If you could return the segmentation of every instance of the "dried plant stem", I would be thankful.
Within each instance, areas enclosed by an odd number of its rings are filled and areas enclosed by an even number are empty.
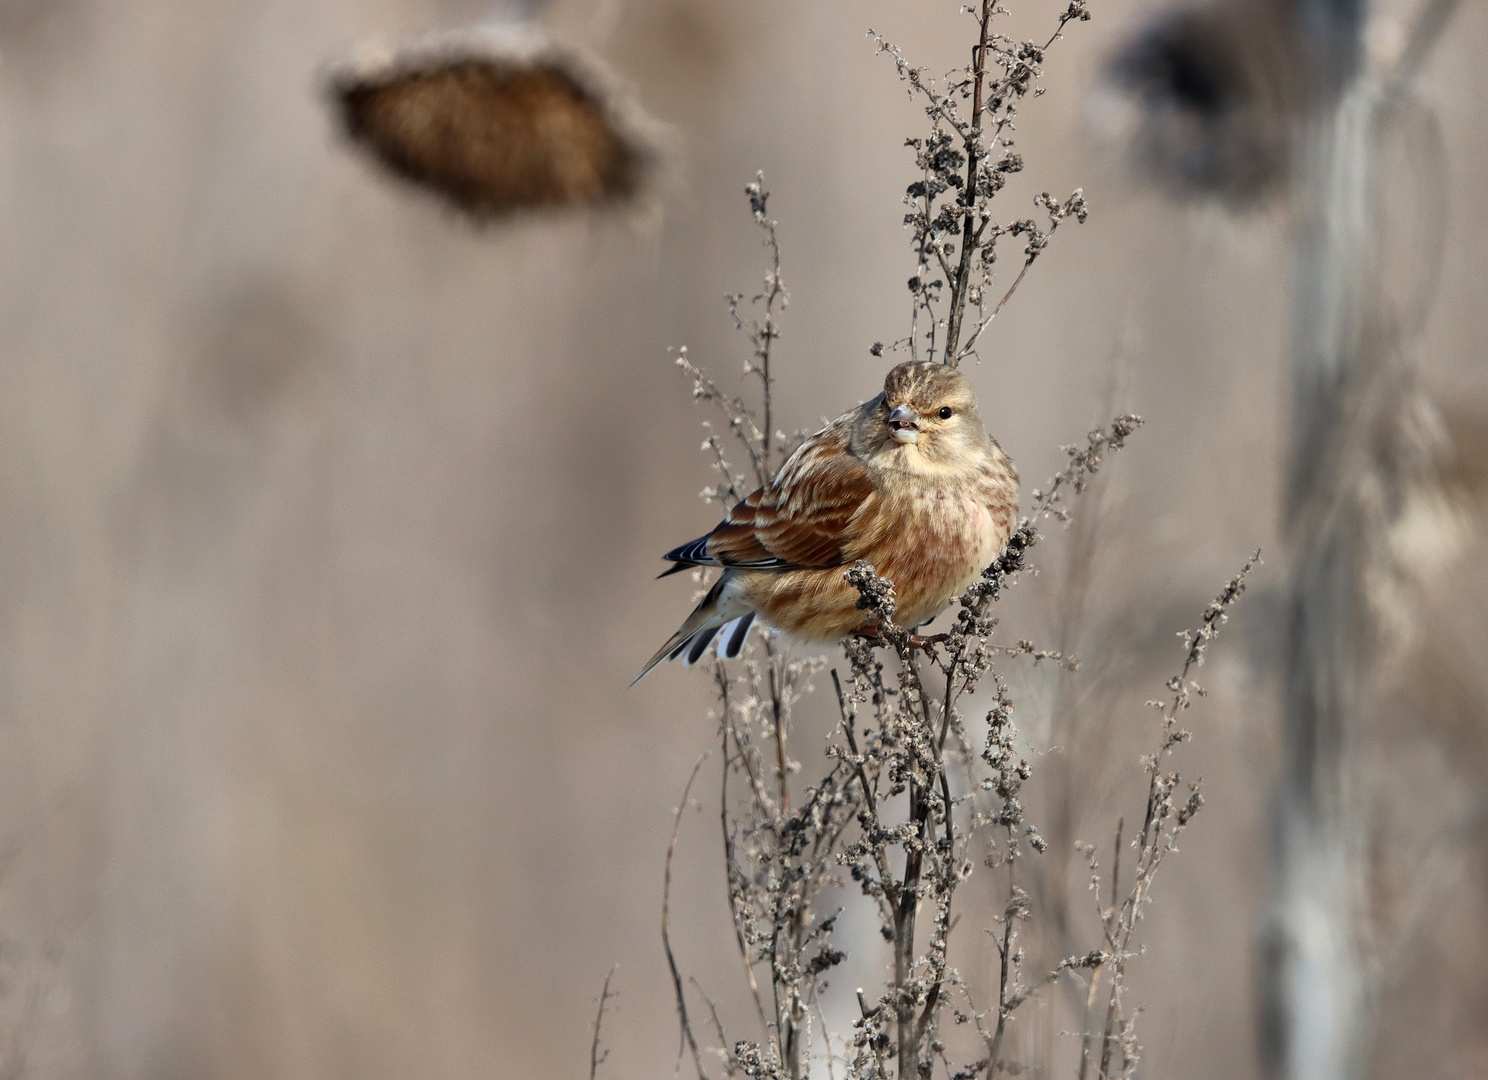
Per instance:
[[[978,0],[971,13],[978,27],[970,64],[939,87],[880,36],[870,31],[881,51],[892,54],[900,77],[910,84],[912,95],[922,98],[933,128],[928,138],[908,140],[915,151],[919,178],[908,190],[905,201],[913,209],[904,222],[913,228],[918,270],[909,283],[912,300],[908,344],[912,359],[918,359],[923,337],[926,357],[954,366],[974,351],[976,339],[1000,312],[1064,218],[1072,216],[1083,222],[1088,213],[1080,190],[1062,203],[1043,192],[1035,201],[1050,215],[1047,231],[1025,218],[1002,226],[991,217],[991,202],[1010,176],[1024,167],[1007,134],[1012,130],[1018,101],[1035,90],[1043,55],[1072,20],[1091,17],[1084,0],[1070,3],[1044,46],[1014,41],[992,31],[992,19],[1006,12],[993,0]],[[986,291],[991,287],[998,240],[1004,236],[1026,236],[1025,260],[1017,279],[990,315],[985,309]],[[976,330],[962,343],[968,303],[977,305]],[[1001,75],[991,77],[991,62],[1001,68]],[[969,103],[970,116],[961,114],[962,102]],[[932,281],[932,267],[945,275]]]
[[[1096,967],[1091,974],[1086,999],[1085,1021],[1083,1029],[1080,1064],[1078,1080],[1086,1080],[1091,1060],[1092,1042],[1092,1021],[1095,1015],[1102,967]]]
[[[999,954],[998,1015],[995,1031],[989,1043],[989,1074],[995,1076],[1000,1069],[1002,1046],[1008,1020],[1011,1013],[1009,990],[1013,973],[1010,962],[1015,930],[1014,918],[1011,913],[1017,893],[1014,871],[1015,864],[1011,859],[1008,864],[1009,892],[1009,902],[1004,914],[1003,932],[1000,940],[993,934],[993,939]],[[1015,845],[1016,838],[1009,829],[1008,842]]]
[[[776,661],[776,647],[773,640],[767,639],[765,645],[765,654],[769,665],[768,677],[773,734],[776,748],[778,785],[781,815],[789,815],[790,810],[789,787],[789,760],[787,744],[786,716],[779,683],[779,666]]]
[[[984,105],[983,97],[991,19],[997,6],[992,0],[980,0],[978,42],[973,53],[973,102],[971,119],[964,143],[967,173],[961,199],[964,212],[959,260],[955,273],[951,276],[952,290],[946,330],[944,362],[953,366],[962,358],[958,348],[970,282],[972,259],[980,233],[986,228],[986,221],[976,222],[975,208],[977,171],[984,153],[981,140]]]
[[[773,474],[774,449],[777,438],[772,426],[774,383],[771,367],[773,343],[781,334],[776,320],[777,310],[786,307],[789,299],[782,277],[777,222],[768,216],[769,191],[764,187],[764,175],[761,171],[746,188],[755,222],[761,228],[770,257],[762,292],[752,297],[752,302],[763,307],[762,317],[749,319],[748,324],[739,313],[744,294],[728,295],[727,300],[737,329],[749,330],[753,349],[752,359],[745,365],[745,375],[754,374],[760,379],[762,432],[756,431],[757,445],[751,447],[751,456],[755,463],[757,484],[764,484]]]
[[[607,974],[604,981],[597,1013],[593,1027],[593,1037],[591,1047],[591,1061],[590,1080],[596,1080],[598,1067],[608,1058],[608,1049],[604,1054],[600,1054],[600,1038],[601,1028],[608,1000],[613,996],[610,991],[610,984],[618,965],[613,965]]]
[[[863,562],[844,570],[868,629],[844,642],[846,669],[831,671],[840,719],[825,752],[831,768],[792,783],[792,712],[821,663],[792,657],[766,636],[738,661],[714,666],[723,768],[719,809],[729,901],[736,942],[760,1024],[760,1041],[727,1044],[715,1010],[713,1018],[727,1074],[767,1080],[802,1080],[811,1072],[814,1021],[821,1024],[830,1077],[838,1071],[823,1008],[824,975],[844,958],[831,941],[836,914],[818,910],[848,878],[877,913],[892,957],[887,985],[858,996],[858,1016],[843,1043],[844,1080],[927,1080],[942,1067],[950,1080],[977,1080],[1042,1067],[1009,1048],[1015,1011],[1066,972],[1085,972],[1081,1080],[1131,1077],[1139,1051],[1124,998],[1126,964],[1157,867],[1199,805],[1197,790],[1181,805],[1173,799],[1180,778],[1161,769],[1165,756],[1187,736],[1175,723],[1197,689],[1187,680],[1243,583],[1243,572],[1207,611],[1165,708],[1161,747],[1146,763],[1147,809],[1127,897],[1100,908],[1104,948],[1068,956],[1029,980],[1019,925],[1035,916],[1037,872],[1018,865],[1048,848],[1019,801],[1031,767],[1019,754],[1012,700],[993,663],[1018,655],[1074,667],[1066,651],[994,641],[993,604],[1025,568],[1043,518],[1069,519],[1068,506],[1142,422],[1124,415],[1067,450],[1068,463],[1039,491],[998,557],[951,609],[948,629],[925,637],[897,623],[894,584]],[[938,87],[879,38],[931,120],[931,136],[911,141],[920,178],[905,195],[917,257],[910,352],[953,365],[973,352],[980,336],[1004,308],[1062,220],[1087,216],[1080,191],[1061,203],[1044,193],[1035,202],[1049,214],[1046,229],[1026,219],[998,225],[989,202],[1023,160],[1011,151],[1017,102],[1036,94],[1042,56],[1070,20],[1089,18],[1083,0],[1070,3],[1048,43],[1016,42],[993,31],[997,0],[974,0],[977,29],[970,64]],[[763,485],[787,444],[773,429],[776,319],[786,302],[777,233],[761,176],[746,189],[770,257],[764,285],[746,319],[741,295],[728,298],[736,327],[749,331],[754,349],[744,371],[761,379],[753,404],[727,396],[682,353],[678,361],[693,379],[694,395],[720,408]],[[966,979],[947,959],[958,890],[975,872],[981,853],[1006,893],[993,938],[999,953],[994,1017],[976,1011]],[[679,807],[667,856],[662,928],[685,1047],[704,1076],[669,938],[670,874],[681,815]],[[1023,263],[1008,289],[989,295],[997,239],[1024,236]],[[974,1029],[959,1037],[980,1058],[958,1069],[947,1007],[957,987],[965,995]],[[735,503],[748,482],[729,468],[723,441],[710,435],[707,445],[722,480],[708,498]],[[959,709],[988,678],[996,698],[974,737]],[[685,805],[701,761],[683,790]]]
[[[966,344],[954,355],[953,366],[974,353],[976,344],[984,332],[1001,312],[1023,281],[1035,260],[1034,256],[1028,256],[1025,260],[1015,280],[1002,296],[991,312],[980,319],[967,340]]]
[[[895,910],[894,937],[894,986],[898,992],[897,1014],[898,1034],[898,1069],[900,1077],[910,1077],[917,1071],[918,1051],[913,1007],[907,993],[915,954],[915,922],[918,909],[921,857],[918,848],[911,847],[906,851],[904,872],[900,889],[900,901]],[[922,819],[923,809],[916,786],[910,783],[910,819],[917,829]]]
[[[711,1019],[721,1047],[728,1047],[728,1041],[715,1004],[698,982],[695,977],[689,977],[688,981],[703,1000],[708,1007]],[[730,1075],[733,1070],[729,1070]]]
[[[783,307],[787,299],[781,275],[780,256],[776,222],[766,215],[768,193],[763,187],[763,175],[761,171],[749,191],[752,207],[757,221],[765,232],[771,259],[770,269],[765,280],[765,291],[760,298],[764,303],[764,319],[757,327],[755,339],[756,351],[762,388],[762,412],[764,424],[763,473],[767,477],[771,474],[772,458],[771,449],[775,437],[772,425],[773,395],[773,379],[770,366],[772,346],[779,333],[775,320],[775,307],[778,301]]]
[[[1182,776],[1163,771],[1163,762],[1178,745],[1189,740],[1192,734],[1176,725],[1179,717],[1204,691],[1188,677],[1203,662],[1205,651],[1227,617],[1227,610],[1243,593],[1249,573],[1261,562],[1258,550],[1205,611],[1199,626],[1186,634],[1186,654],[1182,669],[1165,684],[1171,696],[1166,702],[1148,702],[1163,711],[1159,746],[1144,762],[1149,780],[1142,826],[1134,845],[1136,852],[1132,886],[1117,906],[1115,900],[1120,861],[1113,860],[1113,906],[1100,912],[1112,968],[1097,1080],[1131,1076],[1139,1055],[1132,1023],[1122,1008],[1127,961],[1132,957],[1133,938],[1144,915],[1153,881],[1165,856],[1176,849],[1178,836],[1204,803],[1197,783],[1190,785],[1190,794],[1181,804],[1174,799]],[[1119,858],[1121,827],[1118,823],[1116,844]]]
[[[813,995],[813,1003],[821,1028],[825,1050],[825,1061],[827,1072],[827,1080],[836,1080],[835,1059],[832,1049],[831,1036],[825,1015],[822,1009],[819,995]]]
[[[700,1051],[690,1024],[682,980],[670,942],[670,911],[669,902],[673,859],[682,817],[688,802],[691,788],[708,754],[700,756],[689,777],[676,812],[665,861],[662,913],[662,938],[673,983],[680,1028],[680,1039],[690,1049],[699,1080],[708,1080],[702,1064]],[[683,1048],[679,1042],[679,1059]]]
[[[728,683],[722,664],[717,667],[717,680],[724,703],[725,721],[722,727],[723,759],[720,815],[724,847],[726,883],[730,900],[730,909],[738,947],[757,1014],[762,1038],[768,1040],[770,1036],[770,1025],[765,1012],[760,990],[750,958],[749,949],[740,920],[740,913],[734,901],[734,886],[733,877],[737,863],[731,826],[728,780],[731,769],[729,746],[730,737]]]

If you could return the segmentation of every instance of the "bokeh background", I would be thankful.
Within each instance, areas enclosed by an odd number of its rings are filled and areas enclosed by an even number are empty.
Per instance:
[[[716,736],[706,675],[667,667],[625,686],[690,605],[686,580],[652,581],[659,553],[711,526],[698,408],[667,350],[681,345],[729,385],[747,354],[721,297],[756,288],[765,260],[741,188],[765,170],[791,298],[778,355],[778,426],[806,428],[876,393],[886,365],[868,346],[906,333],[911,258],[900,205],[923,115],[864,33],[871,25],[936,72],[963,62],[969,27],[954,3],[892,0],[556,0],[547,24],[602,53],[673,132],[674,168],[648,214],[553,214],[479,228],[386,176],[345,142],[316,88],[321,64],[350,40],[401,36],[483,15],[479,0],[4,0],[0,5],[0,623],[0,1061],[9,1076],[150,1080],[584,1075],[600,982],[616,963],[603,1076],[671,1074],[678,1042],[659,934],[662,861],[683,782]],[[1268,804],[1275,772],[1279,479],[1287,428],[1291,239],[1286,206],[1267,202],[1242,215],[1169,198],[1124,163],[1103,81],[1109,58],[1156,8],[1145,1],[1096,7],[1048,56],[1047,94],[1024,107],[1018,138],[1029,169],[1002,197],[1008,216],[1031,214],[1033,194],[1086,189],[1092,220],[1062,230],[991,332],[971,374],[990,425],[1033,487],[1063,462],[1060,449],[1121,407],[1149,425],[1112,466],[1093,556],[1055,535],[1003,614],[1009,638],[1061,635],[1060,574],[1093,568],[1079,635],[1093,723],[1136,724],[1180,657],[1176,634],[1258,545],[1269,560],[1214,653],[1189,768],[1205,777],[1209,803],[1163,876],[1135,983],[1151,1075],[1258,1076],[1255,941],[1267,882]],[[1480,492],[1488,474],[1488,325],[1485,7],[1467,4],[1428,62],[1419,92],[1441,121],[1447,237],[1429,321],[1410,347],[1457,447],[1446,475],[1462,527],[1459,556],[1432,579],[1418,628],[1373,700],[1371,829],[1384,1023],[1370,1067],[1378,1076],[1488,1076],[1487,878],[1473,805],[1488,770]],[[712,809],[683,816],[672,901],[678,958],[733,1017],[742,1000]],[[1078,838],[1106,842],[1117,814],[1138,812],[1137,748],[1115,738],[1082,796]],[[1060,675],[1013,671],[1029,747],[1055,761],[1047,722]],[[870,925],[848,921],[845,984],[883,978]],[[826,701],[807,701],[795,754],[810,767],[829,723]],[[1020,3],[1007,32],[1044,36],[1061,5]],[[696,797],[713,807],[717,771],[706,765]],[[1410,14],[1379,11],[1381,41]]]

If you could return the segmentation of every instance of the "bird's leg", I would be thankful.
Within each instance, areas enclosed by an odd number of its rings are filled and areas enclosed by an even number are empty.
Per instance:
[[[950,636],[947,632],[931,635],[922,635],[911,633],[904,636],[904,643],[912,649],[917,648],[928,651],[936,645],[947,642]],[[884,641],[884,636],[877,625],[864,625],[853,632],[853,635],[877,642]]]
[[[910,648],[919,648],[928,651],[936,645],[947,642],[950,636],[947,632],[931,635],[910,634],[907,639],[907,643]]]

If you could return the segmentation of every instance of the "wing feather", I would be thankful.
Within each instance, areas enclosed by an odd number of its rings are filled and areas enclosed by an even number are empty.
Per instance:
[[[681,564],[761,569],[821,568],[840,565],[846,560],[845,549],[855,519],[872,512],[878,496],[864,463],[851,452],[850,437],[859,412],[843,416],[805,441],[770,482],[739,503],[712,532],[663,556]]]

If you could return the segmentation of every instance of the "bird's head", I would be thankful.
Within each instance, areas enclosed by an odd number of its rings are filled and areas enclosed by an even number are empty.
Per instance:
[[[882,396],[873,403],[860,424],[857,438],[859,449],[875,456],[896,451],[911,465],[950,466],[981,457],[988,440],[979,415],[975,393],[966,379],[955,369],[935,362],[907,362],[892,369],[887,375]]]

